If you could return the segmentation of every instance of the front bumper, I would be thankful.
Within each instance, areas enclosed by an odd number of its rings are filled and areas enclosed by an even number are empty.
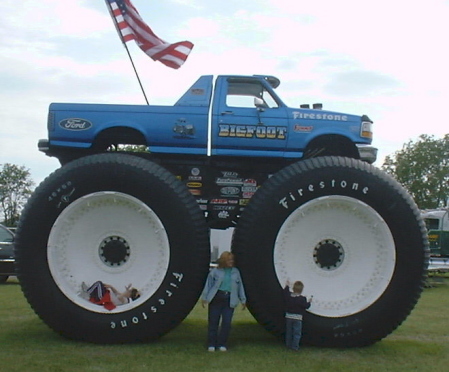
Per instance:
[[[357,147],[359,154],[360,159],[369,163],[370,164],[374,163],[376,161],[378,149],[370,145],[360,144],[358,144]]]
[[[11,276],[16,275],[15,268],[15,261],[12,257],[12,259],[0,259],[0,275],[2,275]]]
[[[38,142],[38,147],[39,151],[46,153],[49,149],[49,140],[47,139],[40,139]]]

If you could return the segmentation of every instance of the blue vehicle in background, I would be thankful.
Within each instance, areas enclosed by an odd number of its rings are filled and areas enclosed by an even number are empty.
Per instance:
[[[369,345],[388,335],[408,316],[423,289],[428,261],[428,246],[424,223],[416,206],[405,190],[389,176],[373,166],[378,150],[372,146],[373,122],[366,116],[324,110],[321,104],[303,104],[296,108],[287,107],[274,90],[281,84],[277,77],[265,75],[241,76],[201,76],[173,106],[61,103],[51,103],[48,118],[48,138],[38,141],[39,151],[58,158],[62,166],[42,182],[28,202],[22,214],[16,236],[17,268],[23,291],[36,313],[55,331],[69,338],[99,343],[119,343],[155,340],[176,327],[198,302],[210,264],[210,229],[233,229],[231,247],[242,275],[250,311],[261,325],[281,339],[284,334],[283,288],[287,280],[301,280],[305,285],[305,296],[314,295],[313,305],[305,316],[303,342],[310,345],[344,347]],[[140,298],[110,311],[85,299],[82,288],[99,280],[121,289],[130,283],[139,290]]]

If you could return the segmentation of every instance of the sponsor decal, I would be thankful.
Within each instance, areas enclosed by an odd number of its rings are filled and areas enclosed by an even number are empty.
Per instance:
[[[243,186],[241,189],[242,192],[251,192],[253,193],[257,191],[257,187],[255,186]]]
[[[201,196],[202,194],[201,190],[199,189],[189,189],[190,193],[195,196]]]
[[[220,124],[218,137],[227,137],[246,138],[269,139],[277,139],[284,140],[286,139],[287,127],[285,126],[275,126],[253,125],[244,125],[224,124]]]
[[[200,169],[195,167],[196,168],[192,168],[191,171],[192,176],[199,176],[200,172]]]
[[[243,183],[243,186],[257,186],[257,181],[254,179],[245,179]]]
[[[228,204],[228,200],[226,199],[211,199],[210,202],[210,204]]]
[[[250,199],[254,194],[254,192],[244,192],[246,193],[242,193],[242,197],[248,199]]]
[[[202,183],[198,182],[188,182],[186,185],[187,187],[192,188],[198,188],[202,187]]]
[[[239,194],[240,190],[238,187],[232,186],[228,186],[220,189],[220,193],[223,195],[235,195]]]
[[[213,210],[216,211],[223,211],[223,210],[227,211],[231,211],[235,210],[235,208],[237,207],[233,206],[218,205],[214,206],[213,205]]]
[[[222,211],[218,213],[218,218],[222,219],[226,219],[229,218],[230,214],[229,216],[229,212],[225,211]]]
[[[221,172],[224,178],[225,177],[239,177],[239,174],[237,172],[229,171],[223,171]]]
[[[302,197],[306,194],[314,193],[316,190],[333,189],[339,189],[343,190],[346,189],[350,189],[354,191],[359,191],[363,194],[368,194],[369,188],[365,186],[361,185],[357,182],[349,182],[345,180],[336,180],[334,179],[329,181],[321,181],[315,184],[310,184],[306,187],[297,189],[297,190],[289,192],[289,194],[279,200],[279,205],[286,209],[289,209],[290,205],[295,203],[294,202]]]
[[[192,88],[191,90],[191,94],[194,95],[203,95],[205,94],[205,90],[200,88]]]
[[[229,199],[228,202],[230,204],[236,204],[234,205],[238,204],[238,200],[234,199]]]
[[[79,118],[69,118],[63,120],[59,122],[59,126],[64,129],[68,130],[77,131],[87,130],[91,128],[93,125],[91,122],[85,119]]]
[[[428,240],[431,242],[436,242],[438,239],[439,235],[437,234],[429,234],[428,236]]]
[[[245,206],[249,203],[249,199],[240,199],[239,201],[239,205],[241,206]]]
[[[313,128],[313,126],[305,126],[297,124],[295,124],[293,128],[294,132],[312,132]]]
[[[208,202],[208,200],[206,199],[196,199],[197,203],[200,204],[207,204]]]
[[[291,114],[293,114],[293,119],[299,119],[320,120],[341,121],[348,121],[348,116],[346,115],[338,114],[316,113],[308,113],[296,111],[295,111]]]
[[[242,185],[243,181],[243,179],[241,178],[216,178],[216,184],[219,185]]]
[[[175,133],[174,137],[183,139],[186,138],[194,138],[195,130],[195,126],[186,122],[188,121],[184,118],[179,118],[181,119],[178,119],[173,128],[173,132]]]
[[[200,176],[189,176],[188,179],[190,181],[201,181],[202,179],[202,177]]]

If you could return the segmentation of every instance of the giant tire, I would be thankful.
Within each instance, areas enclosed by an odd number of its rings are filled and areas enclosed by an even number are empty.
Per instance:
[[[260,324],[279,337],[284,336],[283,289],[286,281],[304,281],[306,296],[314,295],[312,306],[304,319],[303,344],[333,347],[352,347],[369,345],[385,337],[403,322],[418,300],[423,287],[428,259],[428,246],[425,228],[416,205],[398,183],[384,173],[366,163],[354,159],[335,157],[323,157],[298,162],[282,170],[269,179],[255,194],[239,220],[233,239],[233,250],[236,255],[236,261],[241,270],[251,312]]]
[[[29,303],[44,322],[61,335],[73,339],[97,343],[120,343],[155,340],[175,327],[186,317],[195,304],[203,287],[210,261],[209,232],[203,215],[194,198],[180,181],[158,165],[131,155],[115,154],[102,154],[78,159],[59,169],[42,182],[28,202],[20,221],[16,237],[16,256],[19,282]],[[81,290],[82,282],[90,284],[99,279],[121,290],[130,283],[142,292],[139,299],[110,311],[83,298]]]

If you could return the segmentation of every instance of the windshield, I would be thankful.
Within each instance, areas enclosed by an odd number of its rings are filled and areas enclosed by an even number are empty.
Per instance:
[[[439,230],[439,219],[429,218],[427,218],[425,219],[426,227],[429,230]]]

